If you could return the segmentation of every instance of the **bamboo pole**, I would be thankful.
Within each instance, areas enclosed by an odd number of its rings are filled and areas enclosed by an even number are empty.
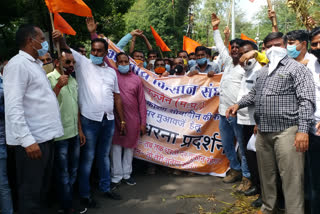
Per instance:
[[[275,26],[277,26],[277,22],[276,17],[273,17],[272,21],[272,25]],[[271,0],[267,0],[268,6],[269,9],[272,10],[272,5]]]
[[[63,67],[61,59],[61,53],[60,44],[59,42],[55,42],[57,43],[55,44],[57,49],[59,64],[61,74],[64,75]],[[50,12],[49,11],[50,15],[50,19],[53,31],[54,30],[55,30],[53,18],[53,14]]]

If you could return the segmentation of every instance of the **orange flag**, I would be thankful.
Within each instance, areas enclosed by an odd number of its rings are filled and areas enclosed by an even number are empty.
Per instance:
[[[46,4],[48,8],[51,13],[59,13],[57,12],[69,13],[74,14],[79,16],[92,17],[92,13],[90,8],[81,0],[45,0]]]
[[[54,25],[55,29],[60,31],[62,33],[72,35],[76,35],[76,33],[72,27],[61,17],[59,13],[54,13]]]
[[[157,46],[160,47],[163,52],[170,51],[171,51],[170,49],[165,43],[155,30],[154,30],[152,26],[150,26],[152,33],[156,41]]]
[[[186,36],[184,36],[183,39],[183,50],[187,51],[188,53],[188,54],[192,52],[195,52],[195,48],[199,46],[200,46],[202,45],[197,42]]]
[[[241,39],[244,40],[249,40],[255,42],[253,43],[257,43],[257,41],[253,39],[246,36],[245,34],[241,33]]]

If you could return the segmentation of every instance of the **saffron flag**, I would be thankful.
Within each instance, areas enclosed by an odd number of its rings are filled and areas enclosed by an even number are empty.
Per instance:
[[[69,13],[74,14],[79,16],[92,17],[92,13],[90,8],[81,0],[45,0],[46,4],[48,8],[51,13],[59,13],[57,12]]]
[[[76,33],[72,27],[61,17],[59,13],[54,13],[54,25],[55,29],[60,31],[62,33],[72,35],[76,35]]]
[[[244,34],[242,32],[241,34],[241,39],[244,40],[249,40],[255,42],[253,43],[257,43],[257,41],[251,38],[250,38]]]
[[[157,46],[161,48],[160,49],[164,52],[169,51],[171,51],[170,49],[165,43],[162,39],[154,29],[152,26],[150,26],[152,33],[156,41]]]
[[[187,51],[189,55],[191,52],[195,52],[195,48],[199,46],[200,46],[202,45],[197,42],[186,36],[184,36],[183,39],[183,50]]]

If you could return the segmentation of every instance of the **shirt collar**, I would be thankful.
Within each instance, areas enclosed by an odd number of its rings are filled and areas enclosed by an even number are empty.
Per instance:
[[[20,55],[33,62],[35,62],[39,64],[41,67],[43,65],[42,61],[38,59],[33,58],[31,55],[26,52],[22,50],[19,50],[19,55]]]
[[[282,60],[281,59],[279,63],[283,64],[281,65],[286,65],[289,60],[289,58],[287,54]]]

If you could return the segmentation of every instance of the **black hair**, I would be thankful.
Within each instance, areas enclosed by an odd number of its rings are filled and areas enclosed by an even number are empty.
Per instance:
[[[148,58],[150,54],[156,54],[156,57],[158,57],[158,52],[154,50],[150,50],[147,55]]]
[[[118,57],[122,55],[125,55],[128,59],[129,61],[129,56],[127,54],[123,52],[119,52],[116,56],[116,60],[118,61]]]
[[[211,56],[212,52],[213,51],[209,48],[206,48],[206,54],[210,56]]]
[[[178,51],[177,55],[178,57],[180,53],[186,53],[187,55],[188,57],[188,55],[187,51],[183,50],[179,50],[181,51]]]
[[[212,56],[212,57],[219,56],[219,52],[214,52]]]
[[[245,45],[250,45],[254,50],[258,50],[258,48],[256,44],[252,41],[248,40],[242,40],[241,44],[240,42],[240,47],[247,46]]]
[[[198,46],[197,48],[196,46],[195,53],[197,53],[199,51],[205,51],[206,54],[207,52],[207,48],[203,46]]]
[[[157,58],[154,63],[154,67],[158,61],[163,61],[165,64],[165,60],[161,58]]]
[[[313,37],[319,34],[320,34],[320,27],[318,27],[314,28],[309,34],[309,38],[310,40],[311,41]]]
[[[33,38],[37,36],[36,26],[31,24],[25,24],[20,26],[16,33],[16,44],[18,48],[21,48],[25,47],[26,43],[28,38],[31,37]]]
[[[287,39],[286,38],[283,34],[284,33],[278,32],[272,32],[270,33],[265,37],[263,41],[264,45],[272,40],[280,38],[284,39],[283,40],[285,45],[287,43]]]
[[[134,53],[142,53],[144,58],[144,52],[140,50],[134,50],[131,54],[132,58],[134,55]]]
[[[285,36],[287,40],[298,40],[300,42],[306,41],[306,45],[308,46],[309,35],[307,31],[305,30],[293,30],[295,31],[291,31],[286,34],[286,36]]]
[[[108,44],[106,40],[101,38],[96,38],[91,41],[91,46],[95,43],[100,42],[104,44],[105,50],[106,51],[108,51]]]
[[[240,46],[240,45],[242,41],[242,39],[236,38],[234,39],[230,41],[230,43],[231,47],[233,43],[235,43]]]
[[[188,58],[189,57],[193,55],[196,55],[194,54],[196,53],[192,52],[188,54]]]

